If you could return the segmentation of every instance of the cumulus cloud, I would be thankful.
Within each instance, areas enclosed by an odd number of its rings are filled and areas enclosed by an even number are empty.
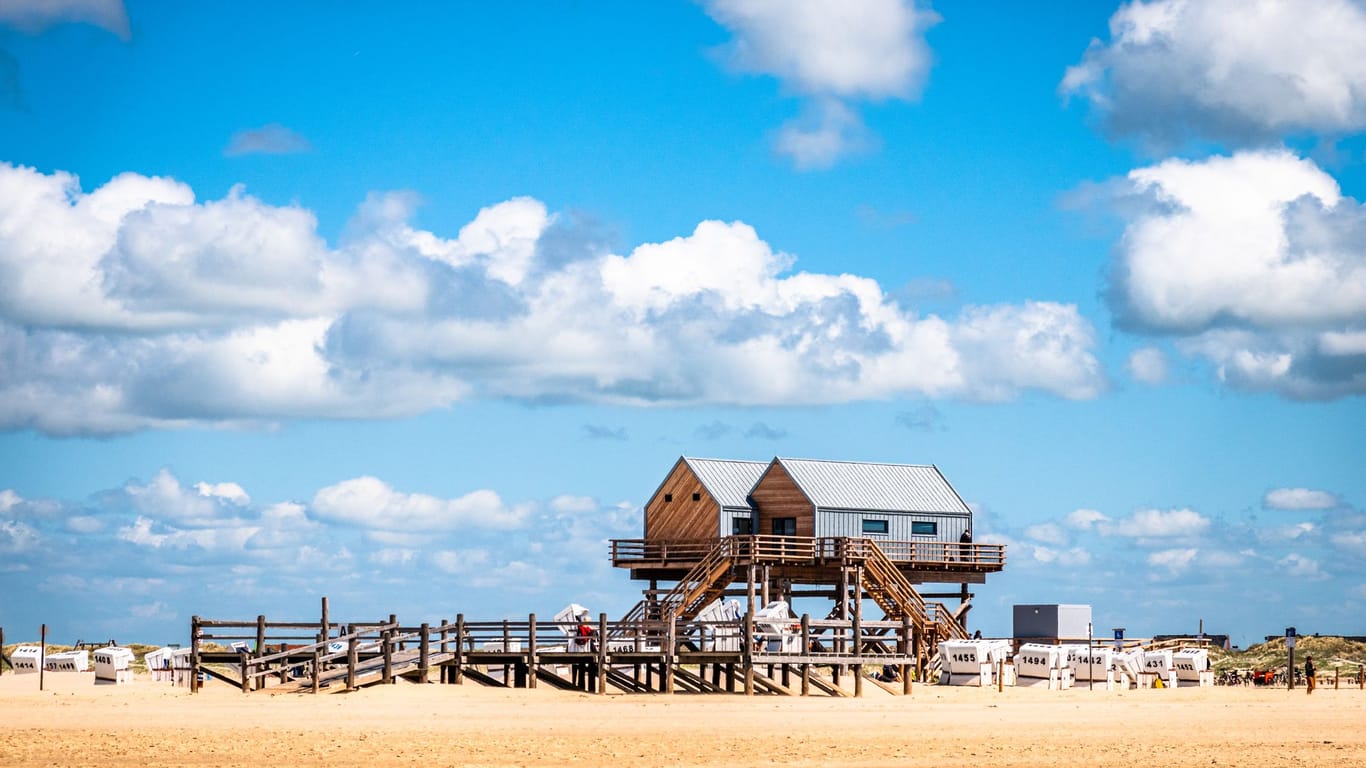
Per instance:
[[[1109,534],[1132,538],[1151,539],[1189,537],[1199,535],[1209,528],[1210,522],[1208,518],[1188,508],[1180,508],[1170,510],[1142,509],[1116,521],[1105,530]]]
[[[1066,533],[1057,525],[1053,523],[1044,523],[1028,526],[1024,532],[1028,538],[1047,544],[1059,545],[1066,544],[1068,540]]]
[[[1066,522],[1069,526],[1081,530],[1091,529],[1099,523],[1108,522],[1111,518],[1096,510],[1083,508],[1075,510],[1067,515]]]
[[[1366,8],[1353,0],[1280,0],[1252,3],[1235,0],[1160,0],[1124,3],[1109,20],[1109,41],[1093,40],[1080,63],[1067,69],[1059,89],[1064,94],[1085,98],[1110,135],[1138,137],[1153,146],[1171,146],[1191,137],[1239,145],[1267,140],[1294,133],[1348,134],[1366,128],[1366,60],[1359,54],[1366,35]]]
[[[1171,575],[1177,575],[1189,569],[1200,551],[1195,548],[1176,548],[1151,552],[1146,559],[1147,563],[1152,566],[1165,569]]]
[[[130,37],[129,22],[123,0],[7,0],[0,4],[0,24],[7,25],[29,34],[38,34],[55,25],[66,23],[87,23],[104,29],[127,41]]]
[[[311,145],[306,138],[291,129],[277,123],[271,123],[258,128],[239,131],[232,136],[223,153],[228,156],[238,156],[252,154],[291,154],[311,151]]]
[[[1277,561],[1277,566],[1289,576],[1311,580],[1320,580],[1328,577],[1323,571],[1318,562],[1297,553],[1292,553]]]
[[[1153,385],[1160,384],[1166,380],[1168,369],[1168,364],[1165,354],[1159,349],[1155,347],[1144,347],[1134,351],[1129,355],[1126,367],[1133,378],[1143,383]]]
[[[397,491],[382,480],[367,476],[345,481],[319,490],[310,505],[317,519],[389,531],[436,530],[457,530],[469,528],[509,529],[519,526],[527,514],[526,506],[506,506],[497,493],[489,490],[477,490],[455,499],[444,499],[424,494],[413,494]]]
[[[790,157],[799,168],[826,168],[851,152],[867,149],[874,142],[851,102],[918,98],[928,76],[932,57],[923,35],[940,17],[910,0],[866,0],[853,6],[833,0],[706,0],[707,13],[733,33],[734,39],[724,48],[728,61],[736,70],[775,76],[789,90],[811,99],[801,117],[781,128],[776,143],[777,151]]]
[[[1107,297],[1121,327],[1136,332],[1174,337],[1179,351],[1211,361],[1222,381],[1240,389],[1272,391],[1293,399],[1329,399],[1366,393],[1366,206],[1342,196],[1335,180],[1311,162],[1283,150],[1246,152],[1198,161],[1170,160],[1134,171],[1116,185],[1125,203],[1116,207],[1128,221],[1110,269]]]
[[[779,405],[843,402],[911,396],[1003,400],[1033,389],[1069,398],[1092,398],[1107,385],[1094,353],[1095,331],[1074,306],[1043,301],[967,307],[955,319],[908,312],[865,276],[791,272],[796,257],[775,250],[744,222],[704,221],[684,237],[640,245],[626,253],[562,252],[573,244],[554,236],[556,218],[538,201],[520,197],[485,208],[451,240],[408,225],[417,200],[403,193],[370,195],[336,246],[321,239],[313,213],[296,206],[271,206],[235,188],[222,200],[199,201],[187,186],[172,179],[125,174],[86,194],[72,175],[0,164],[0,429],[32,428],[51,434],[102,434],[201,424],[252,424],[299,417],[399,418],[475,397],[547,402],[587,401],[626,405],[672,404]]]
[[[1263,502],[1264,506],[1269,509],[1286,510],[1316,510],[1331,509],[1339,505],[1339,499],[1333,494],[1325,491],[1302,488],[1280,488],[1268,492],[1265,496]]]

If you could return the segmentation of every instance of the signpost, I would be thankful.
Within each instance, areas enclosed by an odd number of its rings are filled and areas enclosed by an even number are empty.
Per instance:
[[[1295,679],[1295,668],[1294,653],[1296,642],[1296,629],[1293,627],[1287,627],[1285,636],[1288,655],[1288,689],[1293,691]]]
[[[1116,651],[1122,651],[1123,647],[1125,628],[1114,628],[1114,643]]]

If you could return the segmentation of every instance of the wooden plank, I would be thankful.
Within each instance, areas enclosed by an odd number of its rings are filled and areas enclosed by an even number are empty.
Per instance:
[[[645,538],[650,542],[695,539],[707,539],[729,534],[730,530],[718,531],[719,505],[684,461],[679,459],[657,492],[645,505]]]
[[[755,684],[771,693],[776,693],[789,696],[796,696],[796,692],[774,680],[766,675],[755,671],[753,674]]]
[[[838,686],[828,679],[813,673],[810,677],[810,682],[811,686],[829,695],[837,697],[850,697],[849,693]]]

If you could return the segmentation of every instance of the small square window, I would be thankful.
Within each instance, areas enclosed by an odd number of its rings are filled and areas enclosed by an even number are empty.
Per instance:
[[[747,517],[733,517],[732,535],[750,535],[752,531],[751,519]]]
[[[911,531],[912,535],[918,535],[933,536],[937,535],[937,522],[929,521],[913,521]]]
[[[887,520],[865,519],[862,522],[862,532],[866,534],[880,534],[884,535],[889,533],[889,524]]]
[[[692,495],[692,500],[696,502],[701,500],[701,496],[699,492],[694,492]]]
[[[668,493],[666,493],[664,497],[664,502],[668,503],[672,501],[672,494]]]

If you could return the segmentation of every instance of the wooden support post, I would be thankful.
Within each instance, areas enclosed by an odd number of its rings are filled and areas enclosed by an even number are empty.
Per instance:
[[[201,629],[200,616],[194,615],[191,622],[191,646],[190,671],[191,677],[189,685],[191,693],[197,693],[199,689],[200,639]],[[175,671],[173,667],[172,672],[172,679],[174,680]]]
[[[315,647],[313,654],[311,689],[313,694],[317,694],[320,689],[321,657],[321,648]]]
[[[537,669],[538,665],[537,650],[537,625],[536,614],[529,614],[528,627],[527,668],[528,675],[527,686],[532,689],[537,688]]]
[[[763,605],[766,606],[771,602],[770,587],[770,565],[766,564],[762,568],[762,589],[761,593],[762,597]]]
[[[252,679],[251,672],[252,658],[246,648],[239,648],[238,654],[239,658],[239,663],[242,677],[240,686],[241,690],[244,694],[250,692]]]
[[[1334,686],[1335,690],[1338,690],[1340,686],[1340,668],[1336,667],[1334,668],[1335,675]]]
[[[381,634],[381,647],[383,660],[383,664],[381,680],[382,684],[391,684],[395,681],[392,673],[393,647],[392,636],[394,629],[386,629]]]
[[[348,642],[347,663],[347,690],[357,690],[357,682],[358,640],[352,632]]]
[[[46,638],[47,630],[45,622],[40,628],[40,641],[41,647],[38,666],[39,680],[39,688],[40,692],[44,690],[46,658]]]
[[[747,612],[752,615],[756,609],[756,587],[755,583],[756,577],[756,569],[752,559],[747,568]]]
[[[898,641],[898,652],[904,657],[911,652],[912,625],[910,617],[907,615],[902,617],[901,635]],[[900,674],[902,679],[903,695],[909,696],[912,692],[912,666],[904,663],[900,667]]]
[[[430,682],[429,676],[430,662],[430,639],[429,635],[430,629],[429,623],[424,622],[420,627],[419,658],[419,683],[426,684]]]
[[[257,658],[266,655],[265,640],[266,621],[264,615],[258,615],[256,622],[256,636],[254,649],[254,653]],[[259,679],[255,686],[258,690],[264,687],[266,683],[264,676]],[[244,691],[247,690],[246,685],[246,681],[244,678]]]
[[[853,671],[854,679],[855,697],[861,697],[863,690],[863,669],[861,661],[863,640],[862,631],[863,572],[861,564],[855,568],[854,588],[855,592],[854,611],[852,629],[855,662]]]
[[[0,675],[3,675],[4,663],[4,656],[3,652],[4,644],[4,636],[3,627],[0,627]]]
[[[809,656],[813,650],[810,636],[810,615],[805,613],[801,616],[801,634],[802,656]],[[803,662],[801,666],[801,696],[808,696],[810,692],[810,664]]]
[[[607,694],[608,646],[608,624],[607,613],[600,613],[597,637],[598,677],[598,694],[603,695]]]
[[[457,615],[456,626],[456,645],[452,676],[451,681],[456,684],[462,684],[463,680],[464,642],[465,628],[464,615],[462,613]]]
[[[664,692],[670,694],[675,693],[674,664],[676,659],[677,637],[677,617],[671,615],[666,633],[666,644],[663,650],[663,663],[661,672],[663,679]]]
[[[745,614],[742,630],[742,665],[744,680],[744,694],[751,697],[754,693],[754,671],[753,666],[754,644],[754,637],[753,610]]]
[[[327,597],[323,596],[320,601],[321,603],[321,614],[320,619],[321,630],[319,642],[326,643],[330,637],[330,631],[329,602]]]

